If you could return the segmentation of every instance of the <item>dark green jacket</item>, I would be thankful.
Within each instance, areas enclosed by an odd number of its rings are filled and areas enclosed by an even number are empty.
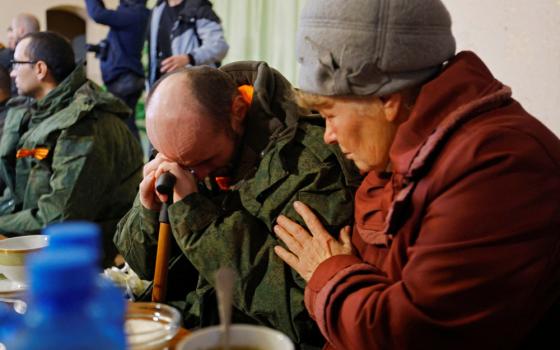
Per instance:
[[[111,239],[117,223],[130,207],[141,179],[142,151],[138,142],[131,134],[122,120],[128,116],[130,111],[122,102],[111,95],[102,91],[94,84],[86,79],[84,69],[80,66],[44,98],[37,102],[20,97],[12,100],[0,146],[0,176],[7,186],[0,200],[0,233],[8,236],[36,233],[50,223],[76,219],[94,221],[101,225],[105,238],[105,248],[116,252]],[[32,156],[16,158],[17,151],[21,149],[31,149],[45,148],[49,151],[45,159],[39,160]]]
[[[281,75],[261,62],[241,62],[222,67],[239,85],[252,84],[255,89],[253,102],[248,114],[240,158],[237,164],[233,189],[218,193],[195,193],[170,206],[169,212],[172,231],[176,242],[175,254],[183,253],[187,259],[178,262],[169,272],[168,300],[187,299],[179,305],[184,308],[186,327],[204,326],[218,323],[213,275],[220,266],[231,266],[236,269],[239,277],[234,289],[234,319],[238,322],[262,324],[282,331],[304,348],[311,345],[320,346],[323,340],[305,308],[303,299],[304,281],[275,255],[273,247],[280,243],[271,230],[279,214],[301,221],[292,206],[293,201],[300,200],[311,205],[332,232],[351,222],[353,213],[353,192],[349,182],[356,179],[337,148],[323,144],[323,128],[319,117],[302,120],[291,97],[291,86]],[[115,238],[116,245],[132,268],[145,279],[152,279],[156,248],[157,213],[143,208],[137,199],[132,209],[120,223]]]

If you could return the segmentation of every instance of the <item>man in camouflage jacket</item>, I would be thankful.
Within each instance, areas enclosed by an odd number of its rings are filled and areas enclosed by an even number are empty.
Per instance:
[[[322,142],[323,127],[318,117],[304,117],[294,103],[290,84],[277,72],[262,62],[238,62],[220,68],[196,67],[174,73],[156,84],[148,101],[147,114],[148,136],[161,155],[145,167],[139,196],[132,209],[120,223],[115,238],[116,245],[132,268],[145,279],[152,279],[157,245],[158,212],[142,191],[153,192],[153,179],[163,171],[171,171],[177,178],[173,203],[168,210],[175,244],[172,250],[172,265],[168,279],[168,300],[184,310],[185,326],[191,328],[218,323],[213,274],[222,266],[232,266],[239,276],[234,286],[234,321],[266,325],[284,331],[300,348],[311,348],[322,345],[323,340],[305,309],[303,298],[305,283],[274,254],[273,247],[279,243],[273,231],[276,217],[282,214],[298,220],[292,204],[295,200],[310,201],[324,224],[336,231],[350,224],[352,213],[352,185],[357,179],[357,175],[336,148]],[[212,178],[219,173],[216,186],[198,186],[182,194],[181,177],[194,179],[191,173],[199,180]],[[226,120],[232,123],[219,128],[214,134],[211,130],[221,101],[226,101]],[[232,135],[234,146],[230,157],[223,157],[230,149],[222,139],[224,133]],[[193,108],[200,117],[189,118]],[[192,86],[196,90],[184,92],[186,86]]]
[[[103,230],[106,265],[117,251],[111,241],[117,223],[130,207],[141,179],[142,153],[139,143],[131,134],[123,121],[130,113],[126,105],[109,94],[101,91],[96,85],[86,79],[83,66],[75,67],[71,46],[61,37],[53,33],[43,32],[29,35],[20,41],[15,52],[14,69],[12,73],[21,96],[11,101],[0,149],[0,176],[7,186],[0,200],[0,234],[7,236],[34,234],[50,223],[71,220],[88,220],[98,223]]]

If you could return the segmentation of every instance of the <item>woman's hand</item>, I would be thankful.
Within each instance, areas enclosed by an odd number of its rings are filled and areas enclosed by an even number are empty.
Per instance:
[[[322,225],[320,221],[310,208],[304,204],[296,201],[294,204],[295,211],[301,216],[305,222],[309,231],[293,221],[281,215],[277,220],[277,224],[274,228],[275,232],[281,240],[285,243],[289,250],[279,246],[275,246],[275,253],[298,273],[307,281],[309,280],[320,263],[335,255],[352,255],[354,251],[350,237],[350,227],[346,226],[340,232],[340,240],[337,240],[328,233]]]

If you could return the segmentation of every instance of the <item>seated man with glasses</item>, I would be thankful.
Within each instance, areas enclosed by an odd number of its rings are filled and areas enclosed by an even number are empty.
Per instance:
[[[131,114],[129,108],[109,93],[103,92],[93,83],[87,80],[83,66],[75,64],[71,46],[66,40],[57,34],[49,32],[36,32],[23,37],[16,46],[11,75],[15,80],[19,97],[10,100],[8,113],[0,146],[0,177],[8,186],[0,198],[0,235],[11,236],[38,233],[40,229],[51,223],[69,220],[89,220],[99,224],[104,233],[105,264],[110,263],[116,251],[112,242],[112,236],[117,222],[128,210],[134,198],[141,176],[143,156],[140,146],[123,121]]]

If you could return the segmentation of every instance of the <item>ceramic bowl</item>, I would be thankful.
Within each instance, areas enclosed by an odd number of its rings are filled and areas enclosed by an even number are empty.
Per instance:
[[[294,350],[294,345],[288,336],[276,330],[262,326],[238,324],[233,324],[230,329],[230,346],[241,347],[246,347],[251,349],[274,350]],[[178,350],[204,350],[221,348],[221,335],[222,330],[218,325],[213,327],[203,328],[194,332],[181,341],[176,348]]]
[[[48,245],[48,236],[42,235],[27,235],[0,240],[0,273],[2,274],[10,280],[25,283],[26,281],[25,264],[26,258],[29,254],[40,250]]]

